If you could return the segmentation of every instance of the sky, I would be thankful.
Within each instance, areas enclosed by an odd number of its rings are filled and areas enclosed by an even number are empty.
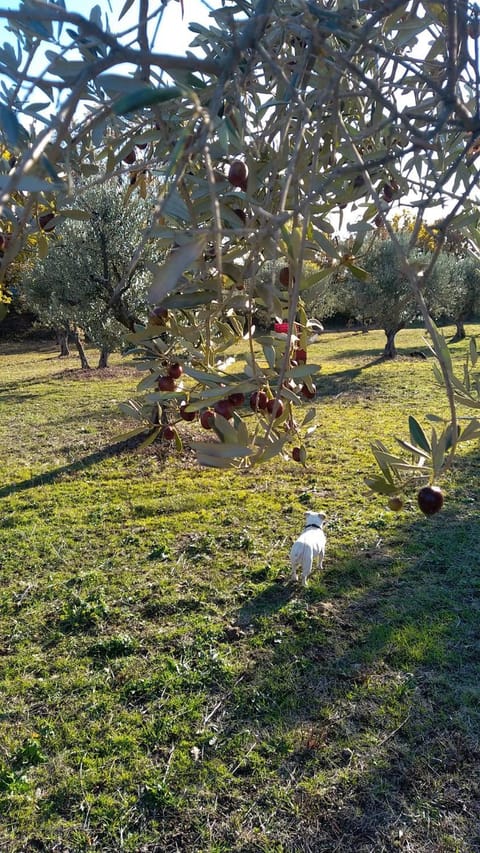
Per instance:
[[[210,8],[219,8],[222,0],[184,0],[184,14],[183,19],[181,6],[179,0],[169,0],[163,5],[161,0],[150,0],[149,5],[150,14],[161,10],[160,26],[156,15],[150,29],[150,39],[155,35],[154,49],[156,53],[166,53],[172,55],[185,55],[196,34],[188,29],[191,22],[195,22],[207,27],[213,22],[209,15]],[[135,33],[138,22],[139,0],[135,0],[119,23],[118,18],[127,0],[65,0],[65,5],[68,11],[78,13],[88,19],[96,6],[101,10],[102,26],[108,21],[112,34],[120,34],[130,29]],[[45,43],[36,54],[30,68],[30,73],[40,77],[49,63],[45,56],[49,44]],[[4,18],[0,18],[0,47],[6,41],[17,51],[17,40],[6,28]],[[0,0],[0,10],[14,10],[20,8],[20,0]],[[30,93],[29,100],[41,102],[45,100],[43,94],[34,88]],[[121,64],[111,70],[117,74],[125,73]],[[10,89],[12,82],[8,77],[4,84],[0,75],[0,81]],[[70,52],[67,59],[81,58]]]
[[[184,0],[184,16],[182,20],[181,4],[175,0],[168,0],[163,8],[159,32],[155,44],[155,51],[178,55],[184,55],[195,36],[189,29],[189,23],[196,22],[207,27],[212,20],[209,16],[209,8],[221,8],[223,0]],[[117,19],[127,0],[64,0],[68,11],[77,12],[88,18],[95,7],[100,7],[103,21],[107,15],[113,33],[121,32],[137,24],[139,0],[134,0],[131,7],[119,23]],[[19,9],[20,0],[0,0],[0,9]],[[5,41],[12,41],[12,36],[7,32],[0,17],[0,46]],[[45,66],[39,58],[31,70],[39,75]],[[150,10],[162,9],[162,0],[150,0]],[[116,73],[121,73],[120,68],[115,68]]]
[[[195,37],[188,29],[188,25],[192,20],[207,26],[209,9],[206,3],[201,0],[184,0],[184,18],[182,19],[180,3],[175,0],[169,0],[164,9],[156,48],[157,52],[164,52],[176,55],[184,55],[189,43]],[[96,6],[100,7],[103,13],[108,15],[111,29],[116,32],[117,17],[124,4],[124,0],[64,0],[68,11],[77,12],[88,18],[92,9]],[[138,0],[135,1],[120,23],[121,31],[133,23],[137,19]],[[0,8],[13,10],[19,8],[21,0],[8,0],[4,3],[0,1]],[[9,34],[5,29],[4,25],[0,24],[0,43],[9,40]],[[152,10],[161,6],[161,0],[156,0],[150,4]],[[219,0],[212,0],[209,5],[211,9],[220,6]]]

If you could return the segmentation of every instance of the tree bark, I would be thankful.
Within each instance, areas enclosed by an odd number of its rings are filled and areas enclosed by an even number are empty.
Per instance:
[[[141,322],[139,318],[128,310],[121,298],[115,297],[110,300],[109,307],[117,321],[131,332],[135,332],[135,326],[140,324]]]
[[[385,332],[387,340],[383,354],[384,359],[392,359],[396,358],[397,354],[395,343],[395,337],[398,330],[389,330]]]
[[[451,340],[452,343],[460,341],[465,339],[466,335],[463,319],[457,319],[455,324],[456,326],[456,330],[454,335]]]
[[[74,341],[77,349],[81,364],[82,369],[87,370],[92,369],[89,363],[81,340],[79,334],[78,329],[75,329],[73,333]]]
[[[102,347],[100,351],[100,355],[98,365],[98,369],[107,368],[108,366],[109,351],[106,347]]]
[[[60,350],[59,357],[68,357],[70,354],[68,343],[68,329],[57,329],[56,332],[57,340]]]

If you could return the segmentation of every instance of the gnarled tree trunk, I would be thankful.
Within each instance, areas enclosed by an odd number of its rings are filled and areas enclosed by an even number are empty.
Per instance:
[[[59,357],[68,357],[70,354],[68,343],[68,329],[57,329],[56,332],[57,341],[60,349]]]
[[[100,351],[100,355],[98,365],[98,369],[100,369],[108,367],[108,360],[110,352],[109,351],[106,347],[102,347]]]
[[[456,330],[454,335],[451,340],[452,343],[460,341],[465,339],[466,335],[464,324],[464,319],[457,319],[455,324],[456,326]]]
[[[92,369],[89,363],[81,340],[79,334],[78,329],[75,328],[73,334],[74,340],[79,356],[81,364],[82,369],[88,370]]]
[[[395,339],[396,335],[399,330],[386,330],[385,332],[387,339],[387,341],[384,349],[383,356],[386,359],[394,359],[397,355],[397,351],[395,345]]]

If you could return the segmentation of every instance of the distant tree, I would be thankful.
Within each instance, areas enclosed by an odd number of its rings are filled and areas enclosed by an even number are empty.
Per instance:
[[[398,251],[397,264],[414,294],[443,375],[450,411],[448,460],[453,459],[457,438],[457,388],[448,351],[423,298],[436,261],[420,270],[414,248],[435,211],[442,210],[441,236],[451,227],[466,230],[479,258],[478,181],[480,77],[478,73],[480,25],[478,4],[467,0],[387,0],[384,4],[367,0],[252,0],[211,4],[209,26],[191,24],[193,39],[186,56],[169,55],[158,49],[164,3],[130,0],[106,11],[97,3],[88,17],[68,9],[69,3],[23,0],[18,9],[0,9],[12,39],[0,49],[2,77],[0,139],[14,153],[13,162],[0,160],[0,207],[10,223],[12,240],[0,264],[0,283],[30,228],[43,225],[37,212],[43,204],[63,215],[78,176],[99,182],[124,176],[139,196],[154,176],[162,176],[155,217],[136,237],[140,254],[147,240],[155,239],[168,257],[156,267],[149,295],[153,318],[164,317],[165,324],[145,328],[142,353],[152,364],[151,386],[142,379],[139,389],[149,405],[162,365],[154,347],[164,355],[165,325],[175,359],[184,359],[187,395],[200,410],[212,402],[212,385],[221,394],[262,391],[287,403],[285,418],[267,419],[247,406],[231,425],[216,421],[216,441],[197,442],[196,453],[201,464],[242,468],[262,463],[302,438],[293,410],[306,380],[313,395],[314,362],[292,368],[294,320],[300,315],[303,336],[308,322],[301,303],[318,277],[306,275],[306,265],[324,253],[336,267],[361,267],[367,241],[377,229],[388,232]],[[265,262],[288,258],[289,286],[284,291],[272,280],[270,290],[291,330],[282,342],[255,334],[253,318],[257,300],[264,301],[261,271]],[[398,204],[407,204],[416,217],[406,252],[390,222]],[[223,369],[224,350],[230,347],[232,333],[243,350],[234,374]],[[341,256],[334,234],[336,227],[355,235],[350,256]],[[157,392],[157,404],[170,403],[169,392]],[[436,458],[431,477],[436,478],[444,462]],[[124,286],[124,281],[116,283],[109,305]],[[133,27],[124,19],[128,11],[135,15]],[[127,276],[140,256],[134,251]]]
[[[397,353],[395,343],[397,333],[419,315],[419,309],[407,277],[401,265],[397,248],[390,238],[381,236],[374,239],[368,246],[364,246],[365,253],[361,259],[362,271],[344,265],[333,272],[330,278],[321,282],[317,289],[315,306],[321,316],[325,316],[337,312],[344,313],[364,325],[372,324],[383,329],[387,338],[383,354],[384,358],[395,358]],[[410,264],[414,261],[425,266],[432,254],[416,249],[413,253],[408,249],[409,235],[405,232],[399,232],[397,238],[404,252],[408,254]],[[436,274],[430,276],[428,283],[428,293],[435,288]],[[344,258],[348,253],[348,247],[345,247]]]
[[[150,277],[145,264],[147,258],[154,259],[147,246],[143,261],[131,265],[138,243],[138,234],[147,227],[152,214],[152,203],[137,197],[125,200],[125,188],[115,180],[99,186],[91,186],[78,193],[75,199],[75,218],[69,218],[57,227],[45,257],[38,260],[23,281],[23,290],[28,303],[37,310],[41,319],[55,328],[73,333],[78,347],[78,328],[82,329],[91,341],[101,349],[99,368],[107,365],[109,353],[122,344],[126,331],[133,331],[135,324],[145,320],[146,295]]]
[[[477,259],[469,255],[461,256],[447,252],[442,252],[438,258],[435,277],[437,284],[432,293],[430,305],[432,314],[437,317],[444,316],[453,322],[457,328],[451,341],[463,340],[466,336],[465,323],[473,318],[480,304],[480,265]]]
[[[468,319],[472,319],[478,306],[480,279],[480,263],[473,250],[473,244],[468,232],[449,226],[445,228],[443,223],[441,219],[431,224],[422,223],[418,229],[415,238],[418,247],[432,257],[436,252],[435,286],[430,288],[429,307],[433,317],[445,318],[456,324],[456,330],[453,341],[463,340],[466,336],[464,324]],[[395,231],[408,234],[411,240],[417,227],[415,218],[409,213],[393,217],[392,224]]]

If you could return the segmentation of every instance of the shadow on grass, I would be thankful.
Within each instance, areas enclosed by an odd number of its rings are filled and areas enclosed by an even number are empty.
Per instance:
[[[375,359],[364,364],[358,367],[345,370],[330,374],[320,374],[317,383],[317,399],[329,396],[336,395],[340,393],[345,396],[353,392],[357,393],[362,391],[362,377],[363,371],[369,368],[381,363],[383,359]],[[371,393],[371,386],[368,386],[368,392]]]
[[[70,587],[57,625],[61,643],[67,618],[68,633],[92,660],[88,678],[108,670],[107,700],[119,699],[114,711],[123,725],[131,711],[141,731],[142,758],[153,755],[151,766],[142,763],[134,782],[139,791],[129,813],[132,850],[237,853],[392,853],[399,850],[421,853],[469,853],[480,849],[480,809],[478,790],[480,693],[479,688],[480,541],[476,509],[480,494],[479,463],[472,455],[458,471],[456,493],[449,496],[445,511],[432,519],[416,518],[392,529],[389,546],[328,557],[326,573],[314,575],[307,591],[271,576],[271,568],[256,573],[257,593],[250,574],[241,574],[242,587],[253,590],[249,598],[232,600],[212,585],[207,561],[196,562],[195,589],[165,601],[161,585],[144,590],[138,636],[122,633],[105,631],[91,638],[88,620],[101,617],[93,608],[102,603],[95,589],[81,595]],[[111,853],[118,848],[118,836],[109,835],[108,818],[92,811],[91,826],[96,834],[96,849]],[[237,555],[244,537],[230,541],[223,530],[220,539],[194,540],[195,554],[227,550]],[[101,752],[102,772],[105,760],[128,764],[131,752],[114,754],[115,740]],[[41,808],[62,815],[63,802],[60,784]],[[129,590],[128,611],[133,631],[136,593]],[[157,626],[149,653],[146,620]],[[137,638],[145,656],[135,656]],[[89,704],[84,725],[91,721]]]
[[[373,366],[391,360],[384,357],[384,347],[370,348],[366,346],[362,348],[343,350],[329,356],[330,360],[334,361],[351,360],[357,358],[371,357],[373,359],[362,366],[367,367]],[[416,348],[396,345],[397,356],[411,359],[413,362],[422,360],[432,357],[425,348],[420,347]]]
[[[480,618],[480,537],[474,508],[457,516],[454,506],[435,518],[418,520],[398,532],[397,557],[348,555],[322,577],[315,576],[308,591],[273,582],[237,611],[238,625],[251,628],[256,645],[263,649],[256,667],[249,669],[229,700],[227,714],[234,729],[256,731],[259,745],[242,764],[240,787],[245,792],[258,771],[267,774],[263,782],[269,793],[255,799],[248,812],[249,828],[259,833],[269,820],[278,849],[289,851],[366,851],[409,849],[420,853],[455,850],[464,853],[480,849],[480,806],[475,778],[480,761],[479,727],[480,719]],[[285,783],[288,788],[289,807],[285,805]]]
[[[105,460],[133,450],[137,449],[141,443],[144,437],[140,436],[132,439],[111,444],[99,450],[71,463],[66,464],[47,472],[39,474],[22,481],[4,486],[0,488],[0,498],[6,497],[14,493],[50,484],[67,475],[72,475],[84,470]]]
[[[46,354],[51,353],[53,358],[60,358],[59,354],[59,350],[54,341],[46,340],[22,340],[14,341],[0,340],[0,355],[23,355],[28,352],[32,352],[36,354]],[[26,359],[24,363],[29,363],[31,359]]]
[[[297,590],[293,584],[287,584],[279,580],[270,584],[255,596],[250,599],[240,610],[237,617],[238,624],[241,626],[247,626],[252,624],[256,618],[273,614],[279,611],[296,594]]]
[[[51,379],[47,376],[44,380],[38,377],[32,378],[23,380],[3,381],[0,391],[0,399],[11,402],[15,402],[22,399],[21,393],[25,389],[33,386],[37,387],[42,384],[47,385]],[[53,389],[47,393],[52,395],[56,393]],[[17,396],[15,392],[20,392]]]

